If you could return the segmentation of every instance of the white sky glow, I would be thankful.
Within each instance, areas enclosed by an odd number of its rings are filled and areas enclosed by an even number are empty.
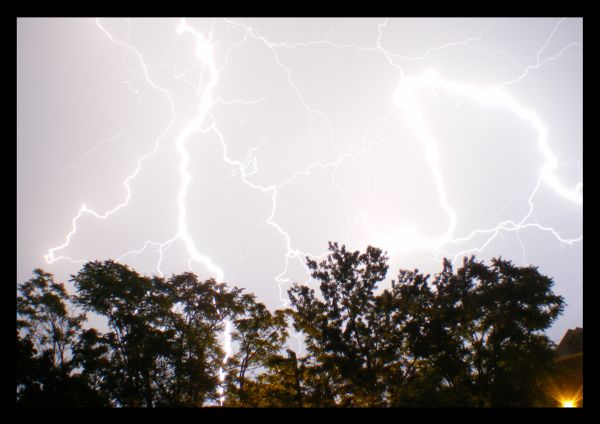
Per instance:
[[[285,305],[287,288],[294,282],[310,282],[303,257],[324,255],[328,241],[337,241],[357,250],[377,245],[390,253],[390,280],[400,267],[437,273],[443,256],[456,260],[474,253],[482,260],[502,255],[520,265],[533,264],[556,281],[555,290],[566,298],[567,309],[548,334],[557,341],[567,329],[582,325],[582,155],[582,19],[422,19],[210,19],[35,19],[18,20],[18,279],[24,282],[35,267],[42,267],[64,281],[87,260],[114,258],[143,272],[166,275],[192,270],[202,278],[213,277],[253,292],[272,309]]]

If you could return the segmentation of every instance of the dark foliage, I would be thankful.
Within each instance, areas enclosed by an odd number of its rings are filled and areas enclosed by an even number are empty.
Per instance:
[[[563,298],[552,293],[553,281],[533,267],[518,267],[498,257],[488,265],[467,257],[456,271],[446,259],[441,272],[433,276],[403,269],[385,290],[377,286],[387,278],[387,254],[370,245],[363,254],[330,242],[328,255],[319,262],[307,257],[307,264],[319,291],[300,283],[289,288],[290,308],[271,312],[252,295],[213,280],[201,281],[190,272],[166,278],[144,276],[115,261],[89,262],[72,278],[77,294],[70,297],[63,284],[54,282],[53,276],[38,269],[31,280],[19,285],[17,300],[17,406],[109,406],[114,407],[201,406],[266,407],[535,406],[548,404],[542,383],[553,371],[554,345],[543,333],[563,311]],[[291,327],[303,338],[302,357],[288,347]],[[86,328],[87,312],[105,319],[106,329]],[[223,351],[222,334],[230,334],[233,352]]]

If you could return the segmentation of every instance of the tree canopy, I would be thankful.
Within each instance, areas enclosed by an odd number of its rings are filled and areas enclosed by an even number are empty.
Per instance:
[[[17,406],[57,406],[156,407],[160,406],[303,407],[500,406],[554,406],[544,391],[543,380],[553,372],[555,347],[544,332],[564,310],[564,298],[553,293],[553,280],[531,266],[521,267],[501,258],[492,259],[490,265],[467,256],[457,269],[444,258],[441,272],[432,276],[413,270],[399,270],[396,278],[384,284],[388,271],[388,257],[382,250],[370,246],[363,252],[349,250],[337,243],[329,243],[329,252],[321,261],[305,258],[313,281],[289,287],[290,307],[271,311],[252,294],[211,279],[203,281],[190,272],[167,277],[145,276],[113,260],[88,262],[71,279],[76,291],[72,296],[52,275],[36,268],[32,279],[18,285],[17,306]],[[292,327],[303,339],[301,353],[291,349],[290,334]],[[92,328],[87,317],[90,312],[106,321],[105,329]],[[223,342],[226,333],[230,336],[232,351],[226,353]]]

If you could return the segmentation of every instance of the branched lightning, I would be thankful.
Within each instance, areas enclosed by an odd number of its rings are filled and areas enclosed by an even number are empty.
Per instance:
[[[548,184],[557,195],[580,206],[583,202],[582,183],[578,183],[572,188],[567,187],[559,180],[554,172],[558,165],[557,157],[548,145],[549,132],[543,122],[535,112],[524,107],[500,87],[480,89],[472,85],[446,81],[436,71],[429,71],[420,76],[404,79],[398,88],[396,94],[396,101],[410,118],[410,121],[419,140],[424,143],[431,170],[434,176],[441,207],[448,215],[449,224],[445,233],[437,239],[431,241],[431,246],[438,250],[448,243],[460,243],[468,241],[478,234],[491,234],[484,244],[479,247],[459,252],[455,255],[455,259],[469,252],[481,252],[498,234],[500,230],[515,231],[531,227],[550,232],[562,243],[571,244],[582,239],[582,236],[571,239],[561,237],[557,231],[536,222],[527,222],[534,212],[533,199],[542,183]],[[528,199],[529,208],[527,213],[519,222],[505,221],[492,228],[474,230],[468,237],[454,238],[456,223],[456,214],[447,201],[436,142],[430,134],[421,110],[413,92],[424,87],[435,87],[467,98],[486,106],[496,106],[506,108],[519,118],[529,123],[535,130],[538,135],[537,146],[545,161],[541,168],[537,182]]]
[[[544,54],[564,19],[557,22],[545,42],[537,52],[535,63],[524,67],[509,54],[489,46],[483,40],[485,32],[495,23],[493,19],[483,27],[477,36],[433,47],[414,57],[404,56],[390,51],[384,47],[384,32],[390,20],[377,24],[377,38],[371,47],[336,43],[330,40],[333,29],[324,39],[300,43],[275,42],[267,39],[255,28],[233,19],[222,19],[228,29],[237,28],[243,31],[242,39],[227,48],[222,65],[217,67],[214,36],[215,19],[207,35],[198,31],[183,18],[176,27],[176,34],[193,36],[196,60],[200,63],[192,70],[202,70],[196,82],[188,81],[188,71],[178,71],[176,65],[158,65],[164,69],[170,69],[174,80],[181,80],[192,88],[199,101],[172,141],[178,155],[177,224],[175,234],[163,241],[146,240],[140,249],[130,250],[120,255],[118,259],[140,254],[152,248],[158,253],[157,272],[162,276],[161,264],[167,251],[176,242],[183,243],[188,254],[188,266],[198,263],[204,267],[219,281],[224,281],[225,273],[210,256],[199,251],[188,229],[187,200],[192,177],[190,172],[191,160],[186,144],[195,136],[206,139],[208,134],[215,135],[221,148],[223,162],[232,168],[241,183],[270,199],[270,211],[261,224],[274,228],[285,243],[281,272],[274,276],[281,300],[285,305],[284,286],[290,282],[286,276],[292,260],[296,260],[305,267],[304,256],[322,257],[325,253],[304,252],[297,248],[288,230],[276,220],[280,190],[317,169],[329,170],[332,184],[340,193],[346,203],[356,211],[363,225],[374,239],[366,241],[384,247],[393,253],[422,250],[430,251],[437,259],[442,253],[455,259],[472,252],[482,252],[501,233],[514,232],[521,247],[522,258],[525,263],[525,246],[519,236],[521,230],[531,228],[551,234],[561,244],[571,245],[582,240],[582,236],[572,238],[563,236],[554,228],[540,224],[535,218],[534,199],[542,185],[547,186],[564,201],[583,205],[583,185],[581,181],[573,187],[566,186],[557,176],[558,158],[549,145],[549,130],[539,115],[519,102],[506,88],[519,82],[574,48],[582,49],[582,44],[574,42],[568,43],[555,54],[544,58]],[[467,235],[455,234],[460,217],[447,197],[439,148],[441,140],[436,140],[431,134],[427,117],[419,103],[419,94],[425,89],[433,89],[447,93],[458,99],[467,99],[486,108],[506,109],[533,128],[537,136],[534,142],[544,161],[529,195],[527,213],[517,219],[503,221],[485,228],[475,228]],[[313,128],[317,118],[326,124],[329,144],[337,153],[333,159],[314,162],[302,169],[296,170],[282,180],[263,185],[254,182],[253,177],[259,169],[258,155],[267,138],[262,138],[259,145],[250,149],[244,160],[234,159],[230,153],[226,139],[219,127],[213,109],[215,104],[249,106],[263,102],[267,96],[246,100],[220,98],[215,93],[221,72],[229,63],[230,54],[251,39],[259,42],[271,52],[274,62],[287,78],[287,82],[309,118],[306,134],[316,148],[323,151]],[[444,232],[433,238],[424,237],[411,225],[400,225],[384,232],[376,230],[366,216],[336,181],[335,176],[341,164],[348,159],[363,159],[366,168],[374,175],[375,171],[369,165],[365,155],[373,146],[384,142],[370,138],[369,130],[384,121],[393,119],[399,112],[407,117],[416,140],[423,149],[435,186],[438,204],[448,220]],[[282,60],[279,54],[280,49],[307,49],[315,46],[381,54],[398,73],[398,86],[389,88],[394,105],[386,115],[375,120],[365,131],[362,148],[347,152],[336,140],[334,126],[325,114],[311,106],[294,80],[292,70]],[[404,63],[424,61],[442,50],[459,47],[472,49],[487,55],[497,54],[506,57],[521,70],[518,76],[491,87],[484,88],[463,82],[446,80],[435,69],[407,77],[403,68]],[[77,263],[86,262],[57,253],[66,249],[77,232],[79,221],[85,214],[104,221],[128,205],[132,195],[131,183],[141,171],[144,161],[156,153],[159,146],[173,131],[177,116],[170,91],[158,85],[151,79],[148,66],[139,50],[131,44],[129,34],[126,41],[117,40],[97,19],[96,26],[116,45],[124,49],[124,66],[126,54],[134,54],[148,86],[164,95],[171,111],[170,121],[161,134],[155,139],[151,149],[137,159],[134,171],[122,181],[126,192],[125,199],[106,212],[100,213],[82,204],[72,221],[71,230],[61,245],[49,249],[44,259],[50,264],[62,259]],[[93,153],[100,143],[118,141],[122,134],[138,126],[141,95],[131,85],[133,77],[126,84],[138,97],[138,114],[134,125],[121,130],[113,138],[101,141],[81,158],[80,168],[85,157]],[[232,354],[230,321],[225,319],[223,367]],[[486,239],[475,246],[463,247],[480,235]],[[222,366],[218,375],[222,384],[225,380],[226,374]],[[224,390],[222,385],[218,390],[223,403]],[[575,160],[580,170],[582,164]],[[126,68],[135,75],[136,71]]]
[[[160,266],[165,250],[176,240],[182,241],[186,247],[190,257],[189,263],[196,261],[203,265],[220,281],[224,281],[224,272],[215,264],[211,258],[199,252],[196,247],[194,241],[188,232],[187,223],[186,199],[191,178],[189,170],[189,155],[185,147],[185,143],[192,133],[200,129],[213,103],[212,92],[218,81],[218,72],[213,55],[213,47],[210,41],[190,26],[182,19],[177,29],[178,34],[190,33],[194,36],[196,43],[196,55],[203,65],[209,68],[210,79],[202,91],[203,95],[199,104],[195,115],[178,135],[175,141],[175,147],[180,156],[179,171],[181,182],[177,198],[178,208],[178,229],[174,237],[162,243],[146,241],[142,249],[126,252],[119,257],[123,258],[130,254],[139,253],[151,245],[158,246],[160,258],[156,267],[161,276]],[[72,236],[77,232],[77,223],[82,216],[87,213],[99,219],[104,220],[128,205],[131,197],[131,191],[130,182],[139,174],[144,160],[156,153],[161,139],[168,133],[176,118],[175,110],[171,96],[168,90],[160,87],[151,80],[147,66],[141,53],[131,44],[117,40],[101,24],[98,18],[96,24],[112,42],[134,53],[137,57],[143,69],[148,84],[166,95],[172,112],[172,117],[167,127],[157,139],[152,149],[137,160],[135,171],[125,179],[123,184],[127,191],[126,199],[102,215],[83,204],[72,222],[72,230],[67,236],[65,242],[60,246],[50,249],[45,258],[48,263],[52,263],[60,259],[65,259],[74,262],[80,262],[65,256],[54,257],[54,252],[65,248],[70,244]],[[222,363],[226,363],[231,351],[230,323],[226,318],[225,323],[225,344],[226,354]],[[221,367],[219,380],[224,381],[225,375]],[[224,390],[220,387],[220,394]],[[221,403],[225,398],[221,397]]]
[[[72,237],[77,231],[77,223],[84,214],[90,214],[96,218],[104,220],[128,205],[131,197],[131,190],[130,183],[139,173],[142,168],[142,163],[149,157],[155,154],[158,149],[160,142],[170,130],[175,120],[175,108],[169,91],[155,84],[150,78],[148,68],[140,52],[131,44],[117,40],[102,26],[99,19],[96,19],[96,26],[101,29],[112,42],[134,53],[138,60],[143,70],[146,81],[152,88],[164,94],[167,98],[172,114],[171,119],[168,125],[155,141],[153,148],[141,157],[137,159],[134,171],[124,180],[123,185],[127,193],[125,200],[113,208],[103,214],[101,214],[89,208],[83,203],[77,214],[72,221],[72,230],[67,235],[65,242],[57,247],[51,248],[45,256],[46,262],[50,264],[61,259],[68,260],[74,263],[86,262],[83,260],[74,260],[70,257],[61,255],[57,257],[53,253],[62,250],[69,246]]]
[[[559,50],[559,52],[552,56],[547,58],[542,61],[541,58],[544,51],[549,45],[556,32],[560,26],[565,20],[565,18],[558,20],[546,41],[537,52],[536,57],[536,61],[534,64],[527,66],[523,72],[515,79],[507,81],[500,85],[500,88],[504,88],[508,86],[519,82],[525,78],[530,72],[540,68],[549,62],[559,59],[565,52],[573,47],[583,49],[582,44],[577,42],[570,42]]]
[[[123,82],[127,87],[137,98],[136,113],[136,117],[134,123],[129,127],[120,129],[117,134],[112,137],[98,141],[93,147],[93,148],[83,154],[80,158],[79,165],[72,167],[72,170],[79,170],[83,167],[85,158],[91,155],[103,144],[116,142],[122,137],[124,133],[132,131],[137,128],[141,118],[141,110],[142,98],[139,89],[133,87],[132,84],[137,74],[137,72],[129,67],[126,61],[129,51],[129,49],[124,49],[122,57],[122,66],[131,74],[131,78],[123,81]],[[131,24],[129,20],[127,20],[128,26],[128,31],[126,35],[127,43],[129,45],[131,34]]]

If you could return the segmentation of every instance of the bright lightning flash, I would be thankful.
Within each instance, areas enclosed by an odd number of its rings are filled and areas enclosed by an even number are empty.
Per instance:
[[[536,113],[522,106],[511,96],[500,87],[481,89],[472,85],[446,81],[434,70],[428,70],[423,75],[404,79],[396,90],[395,101],[408,117],[419,140],[424,144],[431,172],[434,176],[440,206],[447,214],[449,223],[446,232],[436,239],[431,240],[421,239],[415,242],[421,247],[431,247],[438,251],[449,243],[466,242],[478,234],[492,234],[482,246],[457,253],[454,259],[471,251],[481,252],[498,234],[500,230],[516,231],[529,227],[551,232],[560,242],[570,244],[581,240],[582,236],[571,239],[563,238],[553,229],[534,222],[527,223],[534,210],[533,199],[542,183],[549,185],[555,193],[564,199],[579,205],[583,204],[582,183],[578,182],[573,188],[565,187],[554,173],[558,165],[558,159],[548,145],[548,130]],[[519,222],[505,221],[492,228],[474,230],[469,236],[461,238],[453,238],[456,226],[456,213],[449,204],[447,199],[437,143],[430,134],[415,94],[417,90],[424,88],[437,88],[472,100],[485,106],[496,106],[508,109],[517,117],[529,123],[535,130],[538,135],[537,146],[545,161],[540,171],[538,181],[529,197],[529,210]]]
[[[292,70],[284,64],[279,55],[279,50],[325,46],[334,49],[351,49],[375,52],[383,55],[392,67],[398,71],[399,84],[389,89],[394,101],[394,109],[374,122],[373,126],[392,117],[397,110],[405,114],[417,139],[426,155],[428,166],[434,181],[439,205],[447,218],[447,227],[443,233],[433,238],[422,237],[414,227],[407,225],[388,230],[384,233],[374,230],[365,215],[360,213],[362,222],[373,239],[366,241],[387,248],[393,252],[427,250],[432,252],[436,258],[448,247],[462,245],[481,235],[488,236],[483,243],[454,254],[454,259],[470,252],[481,252],[502,232],[517,232],[529,228],[551,233],[560,243],[569,245],[582,240],[582,236],[571,238],[562,237],[554,228],[543,226],[534,219],[534,198],[543,183],[565,201],[579,205],[583,204],[582,181],[569,188],[555,174],[560,161],[548,144],[549,130],[537,113],[518,102],[505,88],[518,82],[547,63],[558,59],[566,50],[581,47],[579,43],[570,43],[556,55],[542,61],[541,56],[563,20],[558,22],[544,45],[538,51],[536,63],[526,68],[519,77],[493,87],[483,88],[462,82],[445,80],[436,70],[429,70],[419,75],[406,76],[400,63],[422,61],[435,52],[459,46],[473,48],[488,54],[497,54],[477,46],[484,32],[493,24],[494,19],[482,30],[478,37],[433,48],[418,57],[404,57],[383,48],[383,32],[388,24],[388,19],[377,25],[378,36],[374,47],[335,44],[328,39],[296,44],[272,42],[261,35],[257,29],[230,19],[222,20],[228,27],[241,29],[244,33],[243,39],[230,47],[225,53],[225,63],[219,68],[214,54],[219,44],[214,40],[213,28],[206,34],[198,31],[183,18],[174,29],[179,36],[191,36],[195,43],[194,55],[202,71],[193,86],[198,98],[190,117],[182,123],[173,143],[178,156],[179,185],[177,189],[177,231],[169,239],[161,241],[147,240],[141,249],[127,251],[118,258],[140,253],[151,247],[156,248],[159,254],[156,270],[162,276],[161,265],[166,251],[177,241],[184,245],[188,254],[188,264],[190,268],[194,262],[204,267],[219,281],[224,281],[225,273],[212,258],[198,250],[188,227],[187,202],[191,180],[190,159],[187,144],[193,136],[199,139],[210,133],[217,136],[221,146],[223,162],[237,169],[240,181],[254,191],[270,195],[271,209],[264,222],[275,229],[285,242],[282,271],[274,277],[279,289],[280,299],[285,302],[282,286],[290,281],[286,277],[291,260],[297,260],[304,266],[304,255],[323,256],[297,250],[288,231],[275,220],[279,190],[297,179],[319,168],[329,170],[332,182],[349,204],[348,196],[335,181],[334,174],[345,160],[362,156],[379,141],[366,138],[363,149],[343,152],[341,146],[335,142],[333,125],[325,114],[311,107],[293,78]],[[520,219],[503,221],[490,228],[477,228],[465,236],[457,236],[456,231],[458,216],[447,197],[437,140],[431,135],[427,118],[419,103],[419,92],[431,88],[444,91],[457,97],[470,100],[484,107],[498,107],[510,111],[514,116],[530,125],[538,136],[534,142],[544,161],[528,200],[529,210]],[[267,48],[309,117],[307,133],[315,146],[319,147],[313,128],[318,119],[328,127],[328,141],[338,154],[336,159],[326,162],[315,161],[306,168],[298,170],[282,182],[261,185],[251,181],[258,168],[258,163],[254,155],[261,147],[254,148],[243,161],[231,158],[226,140],[217,125],[213,109],[214,104],[254,104],[262,101],[225,100],[214,97],[221,71],[226,67],[229,53],[252,38]],[[78,222],[86,214],[100,220],[106,220],[128,205],[132,195],[130,184],[139,174],[145,160],[156,153],[160,144],[175,130],[174,122],[181,118],[177,116],[170,91],[151,80],[149,69],[140,51],[128,41],[117,40],[97,19],[95,24],[113,43],[136,57],[148,86],[164,95],[171,111],[171,118],[167,126],[144,155],[137,159],[134,171],[122,181],[126,191],[126,198],[110,210],[100,214],[83,204],[72,220],[71,229],[63,243],[48,250],[44,260],[49,264],[62,260],[78,263],[86,261],[58,253],[68,248],[78,229]],[[225,319],[223,367],[233,353],[231,342],[231,322]],[[225,371],[222,366],[218,375],[222,385],[219,390],[221,404],[224,400]],[[182,75],[174,72],[173,79],[180,79]]]

